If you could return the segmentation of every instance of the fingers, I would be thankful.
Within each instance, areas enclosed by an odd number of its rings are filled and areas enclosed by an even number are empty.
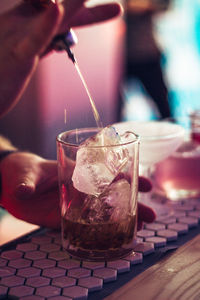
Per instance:
[[[138,203],[138,218],[137,229],[138,231],[142,229],[144,221],[146,223],[151,223],[155,220],[156,216],[155,212],[154,211],[154,210],[147,206],[141,203]]]
[[[138,219],[143,222],[150,223],[151,223],[155,220],[156,216],[156,215],[155,211],[151,208],[141,203],[138,203]]]
[[[17,186],[17,196],[22,198],[26,198],[26,199],[34,194],[34,197],[39,197],[44,194],[53,192],[58,191],[58,178],[57,161],[52,161],[46,160],[41,162],[40,163],[37,167],[32,169],[24,174],[24,179],[23,176],[21,182],[22,183]]]
[[[22,176],[20,181],[20,179],[19,179],[15,189],[14,194],[17,199],[21,199],[24,200],[30,198],[33,193],[34,193],[36,188],[35,182],[36,181],[32,179],[34,178],[29,178],[29,177],[25,175],[24,178]]]
[[[87,8],[83,6],[75,15],[70,21],[69,23],[70,27],[82,26],[105,21],[115,17],[119,16],[122,11],[121,5],[117,4],[106,4],[104,5],[100,5],[95,7]]]
[[[152,185],[149,179],[145,178],[146,177],[139,176],[139,182],[138,191],[141,192],[147,192],[151,191],[152,187]]]
[[[55,161],[44,161],[37,167],[32,169],[29,171],[24,170],[24,175],[20,176],[21,178],[18,185],[17,184],[16,192],[16,196],[19,198],[26,198],[26,199],[34,194],[35,197],[53,191],[58,191],[58,187],[57,166],[57,162]]]
[[[22,183],[21,184],[17,186],[15,192],[15,196],[16,198],[24,200],[29,198],[34,192],[35,188],[35,185],[32,183],[28,184]]]
[[[73,17],[83,5],[85,1],[86,0],[74,0],[70,1],[68,0],[64,0],[63,3],[62,3],[65,10],[65,14],[63,22],[63,25],[65,25],[65,31],[66,29],[66,24],[69,24],[71,20]],[[70,28],[70,27],[71,26],[67,27]]]
[[[96,23],[105,21],[118,16],[122,13],[122,7],[118,3],[106,4],[88,8],[80,4],[84,1],[74,1],[77,3],[71,4],[70,9],[64,4],[65,10],[65,15],[62,22],[59,32],[66,32],[67,29],[72,27],[76,27],[93,24]]]

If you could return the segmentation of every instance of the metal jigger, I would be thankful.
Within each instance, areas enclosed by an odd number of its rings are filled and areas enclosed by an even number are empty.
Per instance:
[[[55,35],[57,36],[53,39],[52,44],[53,49],[54,49],[57,51],[61,51],[65,50],[67,53],[69,57],[72,61],[74,63],[76,63],[76,60],[73,53],[70,48],[76,44],[77,44],[78,40],[77,37],[72,29],[69,30],[69,31],[63,34]]]

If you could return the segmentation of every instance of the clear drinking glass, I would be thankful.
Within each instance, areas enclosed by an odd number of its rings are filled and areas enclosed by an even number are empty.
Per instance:
[[[111,260],[125,256],[132,252],[135,244],[135,238],[137,227],[137,203],[138,181],[138,156],[139,140],[138,136],[131,132],[125,132],[120,137],[116,134],[114,142],[110,136],[105,135],[97,128],[86,128],[64,132],[58,135],[57,140],[58,173],[59,179],[60,197],[62,224],[62,238],[63,246],[72,257],[94,261]],[[109,134],[115,134],[112,128]]]

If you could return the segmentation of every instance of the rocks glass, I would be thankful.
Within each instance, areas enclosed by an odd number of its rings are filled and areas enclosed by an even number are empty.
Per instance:
[[[62,225],[62,238],[63,246],[72,257],[93,261],[112,260],[123,257],[132,252],[135,244],[135,238],[137,227],[137,203],[138,181],[138,159],[139,137],[131,132],[125,132],[119,136],[113,127],[108,126],[103,129],[93,128],[78,129],[65,132],[58,135],[57,140],[58,173],[59,179],[60,198]]]

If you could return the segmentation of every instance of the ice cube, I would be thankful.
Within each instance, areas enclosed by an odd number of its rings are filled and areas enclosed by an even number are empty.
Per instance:
[[[115,145],[119,144],[121,140],[120,136],[117,132],[115,128],[112,126],[107,126],[101,130],[95,135],[84,142],[84,145],[89,146],[102,146],[107,145],[105,146],[111,145]]]
[[[130,213],[131,209],[130,202],[131,197],[130,196],[131,190],[129,182],[125,179],[121,179],[113,182],[99,197],[93,196],[87,196],[84,202],[81,213],[79,215],[82,221],[89,223],[96,223],[115,222],[119,222],[127,218]]]
[[[119,220],[123,220],[130,214],[131,208],[131,188],[129,183],[126,179],[122,179],[112,183],[109,187],[109,188],[105,193],[105,194],[100,196],[102,199],[102,201],[106,201],[107,205],[111,206],[113,208],[112,213],[110,217],[110,221],[113,222],[119,222]]]
[[[102,193],[119,173],[127,163],[129,159],[129,154],[126,146],[120,145],[120,137],[114,128],[110,126],[104,128],[94,136],[86,140],[80,147],[77,152],[76,161],[76,165],[73,174],[72,179],[74,187],[79,191],[91,195],[95,195],[97,196]],[[115,145],[117,147],[110,147]]]

